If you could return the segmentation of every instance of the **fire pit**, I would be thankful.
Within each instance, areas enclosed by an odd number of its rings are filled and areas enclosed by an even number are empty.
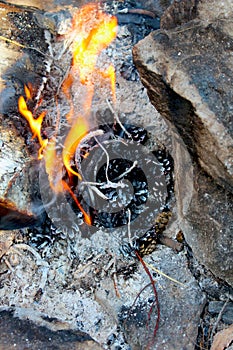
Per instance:
[[[7,177],[0,208],[2,229],[27,228],[15,231],[10,241],[6,240],[2,256],[1,301],[3,307],[12,307],[21,319],[27,317],[39,324],[54,330],[65,329],[78,330],[87,334],[106,349],[126,349],[149,346],[155,349],[164,342],[164,327],[175,333],[172,310],[181,310],[182,316],[186,313],[187,302],[199,299],[186,317],[198,320],[204,298],[192,276],[186,268],[186,258],[184,254],[175,255],[174,251],[167,247],[158,246],[156,255],[148,256],[145,263],[141,258],[145,255],[153,253],[158,243],[165,243],[180,252],[182,245],[172,239],[177,229],[176,225],[169,237],[164,237],[163,232],[171,222],[175,223],[176,209],[174,194],[172,148],[170,130],[150,103],[133,64],[131,49],[136,42],[151,31],[158,28],[159,20],[151,11],[133,6],[130,2],[92,4],[55,13],[46,13],[30,8],[17,8],[16,13],[12,10],[9,17],[17,28],[16,38],[7,40],[12,45],[18,45],[25,50],[25,56],[5,76],[20,82],[17,86],[15,100],[7,98],[9,90],[5,90],[3,112],[7,114],[2,133],[13,125],[17,128],[12,137],[19,138],[23,144],[19,159],[25,151],[29,160],[23,164],[25,178],[21,175],[22,169]],[[41,36],[32,45],[23,37],[21,20],[29,21]],[[196,337],[195,326],[187,330],[183,321],[177,342],[184,342],[184,332],[191,339],[182,344],[189,346]],[[28,57],[33,71],[31,80],[26,68],[24,74],[16,70]],[[30,194],[23,199],[23,205],[19,206],[18,196],[25,191]],[[180,295],[175,307],[171,298],[166,299],[166,295]],[[160,313],[162,318],[162,326],[156,335]],[[160,269],[164,275],[172,275],[172,281],[160,276]],[[159,282],[158,297],[155,287],[155,277]],[[154,264],[154,277],[147,268]],[[11,203],[13,215],[6,211]],[[42,44],[38,47],[33,46],[41,40]],[[26,178],[27,188],[21,179]],[[130,10],[124,13],[124,6]]]

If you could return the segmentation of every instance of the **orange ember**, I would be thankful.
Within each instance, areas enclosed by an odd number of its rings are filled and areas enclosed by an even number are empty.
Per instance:
[[[37,137],[41,147],[38,155],[38,159],[44,158],[46,171],[48,175],[50,185],[54,192],[58,193],[65,190],[69,193],[83,214],[85,222],[91,226],[91,220],[80,204],[69,186],[63,179],[63,165],[70,177],[75,176],[82,180],[81,175],[72,168],[72,163],[76,150],[82,139],[88,132],[89,126],[87,122],[89,118],[96,79],[104,79],[110,82],[113,101],[115,104],[115,71],[113,66],[111,65],[103,72],[96,68],[96,65],[99,54],[115,39],[116,35],[117,21],[116,17],[108,15],[100,10],[98,4],[87,4],[76,12],[73,18],[73,28],[69,35],[72,39],[72,51],[73,55],[72,68],[69,73],[62,86],[62,90],[70,105],[70,110],[66,117],[70,127],[63,146],[62,155],[57,154],[55,137],[50,140],[41,138],[41,126],[46,112],[41,113],[38,118],[34,118],[32,112],[28,109],[27,104],[23,96],[20,97],[18,103],[19,111],[25,118],[29,124],[33,134],[33,138]],[[79,81],[85,88],[87,93],[86,98],[83,104],[84,115],[75,114],[75,108],[72,96],[72,85],[77,76]],[[31,87],[25,86],[25,93],[28,100],[32,98]]]

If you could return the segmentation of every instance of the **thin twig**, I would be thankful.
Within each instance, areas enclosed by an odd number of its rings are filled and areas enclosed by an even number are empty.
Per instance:
[[[106,200],[110,199],[105,195],[95,186],[90,185],[89,188],[89,189],[93,191],[100,197],[105,200]]]
[[[109,108],[113,114],[115,119],[122,129],[126,134],[129,138],[132,138],[132,136],[126,129],[121,122],[117,114],[113,108],[109,100],[107,98],[106,101],[108,105]]]
[[[212,345],[213,341],[213,338],[216,331],[218,325],[221,319],[225,309],[228,303],[230,298],[228,297],[221,309],[216,320],[216,322],[215,322],[211,332],[210,338],[210,342]]]
[[[3,36],[0,36],[0,40],[1,40],[5,41],[22,48],[27,49],[33,50],[50,59],[52,58],[47,54],[43,52],[36,48],[32,47],[26,46],[15,41],[7,38]]]
[[[184,287],[186,286],[182,283],[171,277],[167,275],[161,271],[157,269],[152,265],[146,262],[145,263],[146,265],[153,270],[159,274],[165,277],[173,282],[182,286],[183,287]]]
[[[30,246],[26,244],[22,243],[20,243],[16,245],[16,248],[19,249],[26,250],[33,254],[36,259],[36,263],[39,265],[47,267],[49,266],[48,262],[44,261],[38,252]]]
[[[48,276],[49,267],[45,266],[43,266],[42,270],[42,274],[39,286],[38,290],[39,289],[43,290],[46,284]]]
[[[120,298],[121,296],[118,288],[117,279],[116,272],[113,272],[112,277],[113,277],[113,281],[115,292],[117,297]]]
[[[107,151],[104,146],[100,143],[98,139],[95,137],[96,142],[97,142],[100,147],[104,152],[106,156],[107,159],[106,164],[106,169],[105,173],[106,179],[108,183],[111,182],[108,177],[108,172],[110,161],[109,155]]]
[[[129,208],[128,209],[128,236],[129,244],[132,245],[131,229],[131,212]]]
[[[118,176],[119,177],[114,178],[113,182],[114,181],[117,181],[121,179],[126,175],[132,171],[138,164],[138,161],[134,161],[133,165],[123,173]]]
[[[155,18],[156,16],[154,12],[148,10],[137,8],[133,9],[125,8],[126,9],[118,10],[119,15],[120,14],[122,13],[124,14],[129,13],[141,15],[145,15],[150,17]]]
[[[159,326],[160,318],[160,308],[159,304],[157,291],[155,285],[155,281],[154,281],[150,272],[146,264],[140,255],[137,250],[135,250],[135,254],[145,270],[150,280],[153,290],[155,298],[157,310],[157,316],[156,323],[154,328],[152,344],[148,343],[147,349],[148,347],[149,349],[151,345],[153,345],[156,334]]]
[[[86,268],[90,266],[98,260],[102,255],[103,254],[97,254],[99,255],[95,256],[95,258],[88,262],[84,265],[83,265],[80,267],[75,271],[75,275],[79,274],[85,270]]]
[[[77,168],[79,168],[80,167],[81,159],[80,155],[81,151],[81,150],[84,146],[88,146],[87,143],[90,139],[96,137],[96,136],[100,136],[104,134],[104,131],[101,129],[97,129],[99,130],[92,131],[87,134],[87,135],[82,138],[76,149],[75,156],[75,163]]]
[[[3,257],[3,260],[5,264],[11,272],[14,272],[14,270],[9,261],[6,257]]]

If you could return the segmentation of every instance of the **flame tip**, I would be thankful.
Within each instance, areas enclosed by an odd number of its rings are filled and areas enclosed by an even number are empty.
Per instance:
[[[115,94],[115,70],[111,63],[105,72],[101,72],[96,67],[97,59],[101,51],[107,48],[116,37],[117,33],[117,18],[102,11],[97,3],[90,3],[77,10],[73,17],[73,27],[69,37],[74,37],[73,42],[73,52],[72,69],[78,73],[80,83],[86,87],[88,95],[84,108],[86,115],[90,113],[95,81],[96,76],[105,78],[110,81],[112,94],[114,103],[116,99]],[[91,217],[86,213],[70,188],[62,178],[64,165],[69,175],[75,175],[82,181],[82,176],[71,168],[71,161],[74,156],[77,146],[88,131],[88,124],[86,119],[82,115],[74,120],[74,104],[72,100],[71,88],[75,77],[70,73],[63,83],[62,90],[65,96],[70,102],[70,112],[65,116],[70,125],[70,129],[66,137],[61,157],[57,154],[56,147],[56,139],[49,140],[42,137],[41,131],[42,123],[46,114],[45,110],[36,119],[27,106],[27,101],[32,99],[32,94],[33,88],[31,83],[25,84],[24,88],[26,99],[21,95],[18,100],[18,109],[22,116],[28,121],[34,138],[38,139],[40,146],[38,153],[38,160],[44,158],[46,171],[49,179],[50,185],[54,192],[57,193],[67,190],[75,201],[80,210],[83,214],[85,222],[90,226],[92,223]]]

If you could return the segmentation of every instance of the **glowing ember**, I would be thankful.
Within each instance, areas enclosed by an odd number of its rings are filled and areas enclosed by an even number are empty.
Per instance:
[[[45,112],[41,113],[38,118],[34,118],[33,114],[27,107],[25,99],[21,96],[18,101],[19,111],[27,120],[33,133],[33,138],[37,137],[41,147],[39,151],[38,160],[44,156],[46,172],[47,172],[51,188],[56,193],[67,191],[76,203],[78,207],[83,214],[85,222],[91,225],[91,220],[87,214],[83,209],[69,186],[63,179],[63,167],[64,165],[69,176],[76,176],[81,180],[81,175],[73,169],[71,163],[77,147],[83,138],[88,132],[88,122],[94,91],[95,81],[103,79],[110,81],[113,102],[115,103],[115,74],[114,67],[111,65],[103,72],[96,68],[97,59],[100,53],[115,39],[116,35],[117,21],[115,17],[106,14],[100,10],[98,4],[88,4],[76,12],[73,18],[73,28],[69,35],[73,43],[72,47],[73,55],[72,68],[68,76],[63,83],[62,90],[70,104],[70,110],[66,117],[70,127],[63,146],[62,155],[58,155],[56,149],[56,140],[43,139],[41,135],[41,127]],[[84,116],[74,113],[74,104],[71,91],[72,85],[77,76],[79,81],[86,89],[86,98],[83,102],[83,106]],[[30,87],[25,86],[25,92],[27,99],[31,99]]]

